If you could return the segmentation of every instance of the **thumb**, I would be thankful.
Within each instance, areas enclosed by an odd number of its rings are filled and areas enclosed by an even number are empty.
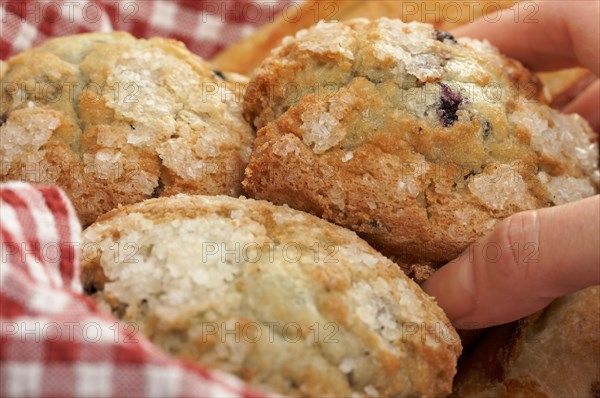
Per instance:
[[[501,222],[490,234],[471,246],[457,259],[449,263],[437,271],[424,283],[423,288],[427,293],[435,297],[455,326],[462,329],[475,329],[509,322],[531,314],[543,308],[556,298],[595,284],[600,284],[600,195],[556,207],[518,213]]]

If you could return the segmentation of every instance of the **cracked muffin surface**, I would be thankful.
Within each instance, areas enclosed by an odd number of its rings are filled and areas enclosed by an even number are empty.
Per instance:
[[[600,327],[600,286],[593,286],[555,300],[546,308],[515,323],[487,329],[478,339],[477,348],[464,353],[454,382],[452,398],[462,398],[481,397],[491,398],[510,397],[581,397],[596,398],[600,392],[600,335],[597,331]]]
[[[449,394],[461,342],[441,308],[393,263],[373,249],[353,232],[308,214],[262,201],[215,196],[176,195],[122,207],[102,216],[84,231],[82,281],[84,288],[105,308],[124,321],[129,321],[166,352],[236,374],[252,384],[291,396],[440,396]]]
[[[371,244],[406,267],[423,265],[428,271],[452,259],[504,217],[519,211],[564,203],[595,194],[599,183],[597,136],[580,116],[562,114],[544,105],[543,89],[536,77],[516,61],[502,55],[486,42],[458,38],[422,23],[385,19],[321,23],[284,40],[254,73],[244,99],[244,113],[258,130],[243,186],[251,196],[304,210],[356,231]]]
[[[2,84],[0,112],[0,156],[2,180],[19,179],[33,182],[54,183],[63,188],[73,203],[83,224],[88,226],[99,215],[121,204],[133,203],[152,197],[166,196],[182,192],[193,193],[239,195],[243,170],[248,160],[253,134],[251,127],[243,119],[239,102],[246,79],[240,76],[212,70],[209,64],[191,53],[178,41],[162,39],[138,40],[126,33],[93,33],[54,39],[37,48],[23,52],[1,65]]]

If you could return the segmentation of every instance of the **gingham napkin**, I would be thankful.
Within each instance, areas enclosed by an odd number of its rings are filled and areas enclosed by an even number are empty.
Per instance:
[[[21,51],[40,44],[53,37],[93,31],[111,31],[115,30],[128,31],[138,38],[157,36],[173,38],[184,42],[191,51],[207,59],[211,57],[225,47],[254,32],[258,26],[273,21],[281,11],[293,6],[289,13],[297,12],[294,0],[262,0],[258,1],[244,0],[49,0],[42,1],[24,0],[0,0],[0,59],[5,59]]]
[[[233,376],[168,357],[156,348],[131,325],[119,323],[116,319],[100,311],[92,300],[82,294],[82,287],[79,281],[79,246],[81,229],[72,206],[63,192],[56,187],[32,185],[20,182],[0,184],[0,331],[0,396],[7,397],[227,397],[262,397],[266,395],[250,388]]]
[[[80,226],[70,203],[62,191],[55,187],[15,183],[0,184],[0,397],[70,396],[93,397],[261,397],[266,395],[251,389],[235,377],[168,357],[156,348],[131,325],[121,324],[114,318],[99,311],[93,301],[83,295],[79,278],[79,242]],[[139,37],[160,36],[174,38],[184,42],[195,53],[207,59],[226,46],[253,32],[257,27],[274,19],[291,0],[253,1],[66,0],[62,1],[0,0],[0,59],[4,59],[54,37],[90,31],[125,30]]]

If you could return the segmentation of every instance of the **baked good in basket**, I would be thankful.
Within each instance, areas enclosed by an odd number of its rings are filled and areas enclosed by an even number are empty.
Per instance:
[[[560,204],[597,193],[599,179],[597,138],[585,120],[576,115],[565,115],[546,106],[538,79],[518,62],[504,56],[486,42],[456,38],[427,24],[402,22],[383,18],[374,21],[358,20],[343,23],[323,22],[286,39],[253,74],[244,102],[245,113],[259,131],[243,185],[250,196],[307,211],[354,230],[381,251],[406,264],[424,264],[434,268],[456,257],[471,243],[491,229],[497,221],[519,211]]]
[[[84,231],[82,280],[85,289],[118,318],[129,321],[158,346],[171,354],[230,372],[257,386],[292,396],[437,396],[449,394],[461,341],[440,308],[392,262],[377,252],[352,232],[305,213],[261,201],[215,196],[178,196],[155,199],[111,211]]]
[[[171,195],[179,192],[239,195],[243,170],[248,160],[253,134],[251,127],[242,119],[239,103],[246,79],[216,71],[177,41],[163,39],[137,40],[127,33],[93,33],[53,39],[41,46],[24,52],[10,59],[2,68],[0,146],[1,177],[3,181],[18,179],[34,182],[53,183],[63,188],[73,203],[83,224],[88,225],[98,216],[120,204],[132,203],[152,197]]]
[[[582,397],[597,398],[600,393],[600,336],[598,332],[600,325],[600,286],[594,286],[556,300],[544,310],[517,322],[488,329],[476,341],[472,348],[462,355],[459,362],[459,374],[455,377],[452,397],[487,397],[491,398],[510,397]]]

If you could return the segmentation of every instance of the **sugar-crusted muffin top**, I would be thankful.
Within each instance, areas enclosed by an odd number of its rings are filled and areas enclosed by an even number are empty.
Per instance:
[[[220,197],[178,196],[150,200],[110,212],[84,231],[83,284],[87,291],[121,319],[133,322],[160,347],[174,354],[232,372],[252,383],[294,396],[440,395],[449,392],[461,343],[440,308],[393,263],[378,253],[352,232],[307,214],[261,201]],[[252,335],[242,333],[251,329]]]
[[[12,58],[2,66],[1,141],[2,179],[23,179],[36,182],[56,183],[67,192],[84,224],[88,224],[101,214],[121,203],[130,203],[150,197],[183,192],[236,195],[240,193],[240,175],[248,160],[253,133],[250,127],[242,118],[239,103],[246,79],[239,76],[213,71],[209,64],[192,54],[178,41],[161,39],[138,40],[126,33],[93,33],[53,39],[41,46],[24,52]]]
[[[458,39],[427,24],[385,19],[321,23],[284,40],[253,74],[244,103],[245,114],[259,131],[244,183],[250,195],[315,213],[358,232],[377,247],[393,255],[400,253],[409,261],[444,262],[458,255],[471,242],[493,227],[496,221],[518,211],[565,203],[596,194],[600,180],[597,136],[579,115],[565,115],[546,106],[542,88],[537,78],[518,62],[500,54],[490,43],[469,39]]]

